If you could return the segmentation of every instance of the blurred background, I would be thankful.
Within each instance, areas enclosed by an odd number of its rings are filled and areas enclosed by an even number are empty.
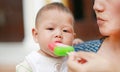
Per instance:
[[[23,60],[25,56],[31,52],[32,51],[37,50],[39,49],[38,45],[34,42],[32,37],[32,33],[31,31],[35,24],[35,18],[38,11],[41,7],[48,3],[55,2],[60,2],[64,3],[64,5],[68,7],[72,12],[76,21],[75,24],[75,32],[77,33],[76,38],[80,38],[85,41],[93,39],[97,39],[101,37],[101,36],[99,33],[98,28],[97,26],[94,12],[92,8],[93,4],[93,0],[0,0],[0,72],[15,72],[15,66]]]

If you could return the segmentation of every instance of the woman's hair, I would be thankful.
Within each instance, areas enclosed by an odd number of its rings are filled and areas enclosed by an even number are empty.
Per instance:
[[[72,12],[66,7],[61,3],[59,2],[52,2],[54,3],[50,3],[46,5],[39,10],[37,15],[36,18],[36,25],[38,20],[39,22],[39,18],[44,12],[45,11],[52,10],[56,10],[54,9],[61,11],[71,14],[72,16],[73,17]],[[75,18],[73,18],[73,19],[74,19]]]

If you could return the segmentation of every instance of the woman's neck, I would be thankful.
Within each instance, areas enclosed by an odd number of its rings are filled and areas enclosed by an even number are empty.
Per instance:
[[[114,50],[120,50],[120,36],[116,37],[118,36],[112,37],[114,36],[109,36],[111,37],[107,37],[104,41],[104,45],[105,43],[106,45],[107,46]]]
[[[96,53],[103,57],[109,60],[112,60],[110,61],[117,65],[118,64],[120,64],[120,63],[117,62],[120,61],[120,39],[113,38],[111,37],[107,37],[103,42],[103,43],[100,48],[100,50]]]
[[[98,50],[98,54],[103,55],[108,54],[106,55],[110,54],[114,55],[119,54],[120,56],[120,37],[119,39],[116,37],[117,38],[113,37],[106,37],[103,42],[101,46],[99,52]]]

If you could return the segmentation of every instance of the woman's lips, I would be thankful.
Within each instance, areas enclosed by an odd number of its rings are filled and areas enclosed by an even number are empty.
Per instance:
[[[97,24],[100,26],[104,24],[105,20],[101,18],[97,18]]]

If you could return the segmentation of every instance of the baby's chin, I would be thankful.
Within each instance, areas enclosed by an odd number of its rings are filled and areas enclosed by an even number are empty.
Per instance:
[[[38,52],[47,57],[58,58],[63,58],[63,56],[58,56],[54,54],[51,50],[43,51],[45,50],[40,49]]]
[[[52,52],[51,51],[48,53],[45,54],[49,57],[56,58],[61,58],[61,57],[56,55]]]
[[[58,56],[52,53],[53,54],[49,54],[50,57],[57,58],[63,58],[63,56]]]

